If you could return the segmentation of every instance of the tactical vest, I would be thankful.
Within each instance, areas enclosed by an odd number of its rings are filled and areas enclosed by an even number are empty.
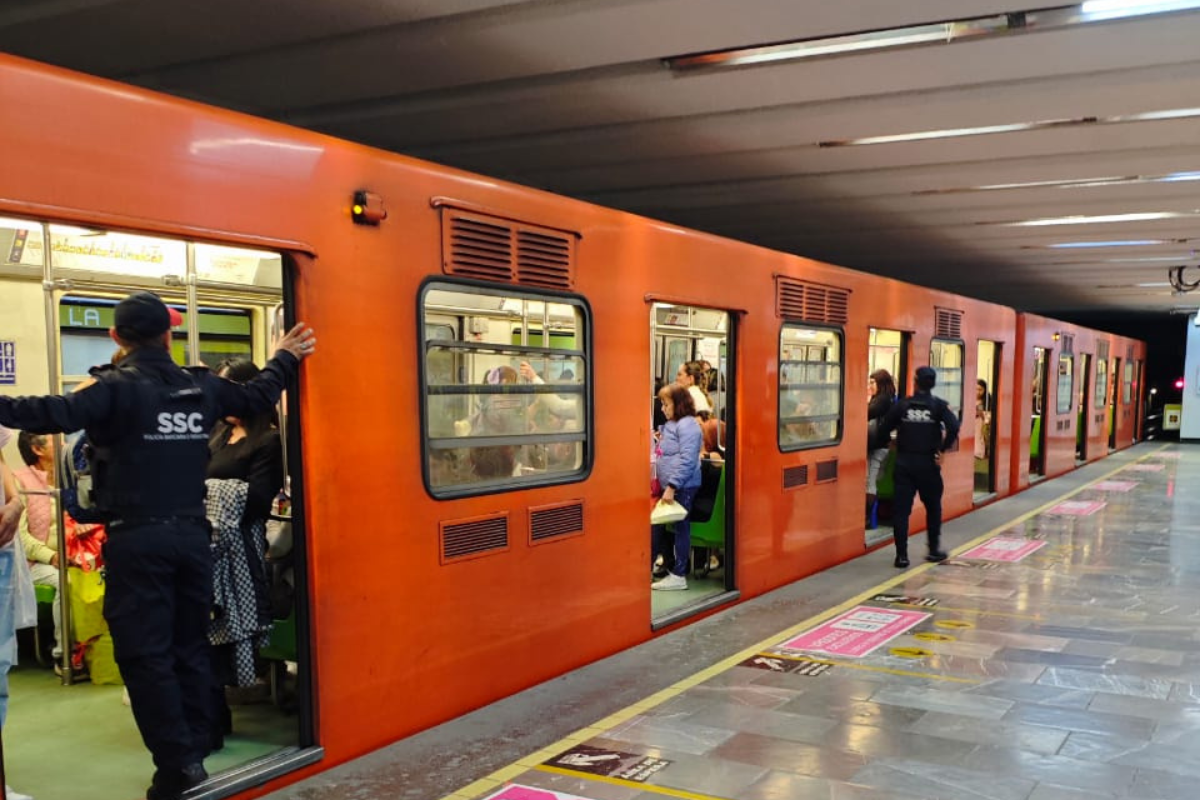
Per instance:
[[[902,454],[934,454],[941,449],[943,434],[938,405],[931,396],[914,395],[904,401],[905,409],[898,426],[897,439],[897,451]]]
[[[109,430],[95,432],[90,460],[93,500],[103,518],[133,521],[155,517],[203,517],[209,436],[217,417],[216,403],[206,395],[198,378],[182,370],[178,380],[167,381],[167,377],[124,366],[103,377],[111,385],[114,407],[120,410],[119,432],[114,438]]]

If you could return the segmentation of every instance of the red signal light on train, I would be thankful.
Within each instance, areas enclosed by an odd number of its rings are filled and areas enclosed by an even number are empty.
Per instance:
[[[1184,379],[1181,377],[1174,382],[1174,386],[1176,390],[1182,390],[1184,387]]]
[[[359,190],[354,193],[351,209],[352,220],[357,224],[376,226],[388,216],[381,197],[374,193],[363,190]]]

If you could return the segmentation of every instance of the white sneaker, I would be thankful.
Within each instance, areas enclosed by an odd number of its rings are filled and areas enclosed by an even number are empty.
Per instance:
[[[20,793],[13,790],[10,786],[5,785],[5,791],[7,800],[33,800],[32,796]]]
[[[687,582],[686,578],[672,573],[656,582],[652,583],[651,587],[653,590],[670,591],[679,591],[687,589]]]

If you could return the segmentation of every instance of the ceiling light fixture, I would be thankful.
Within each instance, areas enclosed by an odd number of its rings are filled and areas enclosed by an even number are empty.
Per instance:
[[[1200,8],[1200,0],[1088,0],[1080,6],[1083,17],[1089,21],[1095,21],[1145,15]]]
[[[1100,248],[1117,247],[1149,246],[1172,243],[1170,240],[1158,239],[1144,239],[1142,240],[1088,241],[1057,243],[1043,246],[1052,249]],[[1027,246],[1031,248],[1037,248],[1041,246]]]
[[[1200,215],[1200,210],[1191,212],[1145,212],[1103,215],[1080,215],[1060,217],[1032,219],[1013,222],[977,222],[978,225],[996,225],[1010,227],[1036,227],[1066,225],[1095,224],[1106,224],[1126,222],[1136,222],[1184,218]]]
[[[1184,273],[1188,266],[1186,265],[1179,265],[1168,269],[1168,273],[1169,283],[1176,293],[1181,294],[1190,292],[1200,287],[1200,277],[1193,281],[1185,280]]]

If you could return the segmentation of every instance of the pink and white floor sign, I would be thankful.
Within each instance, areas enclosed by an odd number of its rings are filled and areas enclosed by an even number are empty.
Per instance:
[[[1104,508],[1107,504],[1103,501],[1066,501],[1051,508],[1048,512],[1048,514],[1074,516],[1089,516]]]
[[[1139,484],[1135,481],[1121,481],[1110,480],[1097,482],[1090,487],[1095,490],[1104,491],[1128,492]]]
[[[1008,562],[1017,562],[1046,545],[1046,540],[1030,540],[1012,537],[996,537],[960,555],[961,558]]]
[[[1164,471],[1165,465],[1161,463],[1141,463],[1130,465],[1124,469],[1128,471],[1136,471],[1153,472]]]
[[[928,613],[905,610],[885,609],[867,606],[858,606],[784,643],[782,647],[786,649],[822,653],[833,656],[860,657],[865,655],[932,616]]]
[[[505,787],[495,794],[490,795],[484,800],[590,800],[576,795],[513,784]]]

